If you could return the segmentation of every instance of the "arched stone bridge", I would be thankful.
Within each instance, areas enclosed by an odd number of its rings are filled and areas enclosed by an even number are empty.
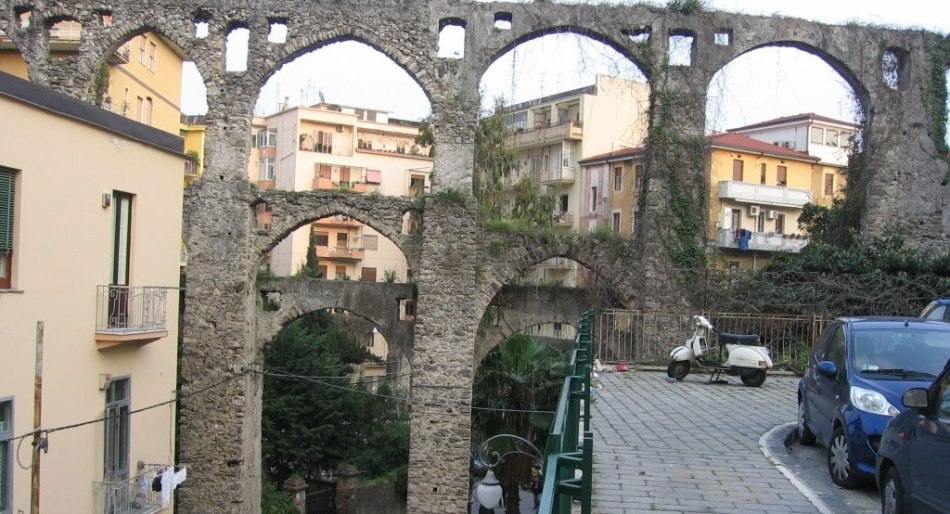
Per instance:
[[[898,30],[854,25],[834,26],[794,19],[702,12],[689,15],[649,6],[401,0],[260,0],[255,2],[154,0],[146,5],[126,0],[1,0],[0,26],[26,58],[31,79],[77,97],[91,100],[99,67],[124,41],[149,31],[161,34],[194,60],[207,88],[208,104],[204,178],[187,191],[185,219],[189,262],[181,369],[184,394],[224,381],[238,367],[259,365],[255,275],[262,255],[280,234],[325,214],[352,211],[357,218],[394,237],[412,263],[418,292],[413,354],[412,414],[408,511],[415,513],[463,512],[468,504],[467,458],[473,358],[477,327],[485,307],[521,265],[551,254],[555,245],[594,269],[632,304],[650,307],[677,300],[657,293],[675,291],[661,270],[701,244],[706,169],[703,147],[706,90],[715,72],[743,53],[766,46],[796,47],[824,59],[852,87],[864,113],[864,231],[878,234],[889,221],[903,221],[911,240],[923,246],[942,247],[950,240],[950,223],[942,136],[946,97],[947,40],[923,30]],[[252,109],[261,86],[283,64],[304,53],[343,40],[358,40],[386,54],[417,82],[431,101],[436,152],[432,178],[434,192],[454,189],[470,194],[479,79],[493,60],[520,43],[555,32],[573,32],[607,44],[639,65],[651,84],[650,124],[640,226],[629,259],[613,270],[581,253],[600,251],[597,242],[557,242],[545,249],[511,248],[521,259],[496,264],[487,244],[498,235],[479,233],[474,202],[424,202],[422,233],[406,238],[396,232],[395,213],[418,208],[417,203],[377,199],[377,203],[305,193],[249,193],[246,177]],[[217,389],[215,395],[199,395],[181,402],[179,460],[190,467],[189,486],[179,494],[181,512],[260,512],[260,377],[245,375]],[[66,57],[49,55],[49,27],[62,19],[75,19],[84,25],[78,54]],[[225,71],[225,44],[229,33],[238,28],[249,29],[248,69],[242,72]],[[447,24],[465,27],[465,47],[462,59],[438,58],[439,31]],[[263,234],[254,226],[253,205],[265,200],[282,214],[278,228]],[[693,42],[688,66],[667,65],[669,36],[691,36]],[[266,41],[271,24],[284,24],[289,32],[283,45]],[[897,84],[884,80],[884,58],[896,63]],[[208,35],[196,37],[195,23],[208,23]],[[510,29],[495,29],[496,20],[510,22]],[[629,36],[648,33],[645,43]]]

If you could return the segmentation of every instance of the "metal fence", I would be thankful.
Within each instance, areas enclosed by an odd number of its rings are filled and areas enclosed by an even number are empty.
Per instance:
[[[161,491],[155,491],[151,484],[161,475],[164,467],[156,465],[146,465],[139,474],[128,479],[120,481],[100,482],[93,482],[93,487],[95,499],[95,513],[110,514],[149,514],[156,513],[164,509]]]
[[[573,346],[568,374],[565,378],[554,420],[547,441],[544,453],[545,458],[544,479],[537,513],[542,514],[572,514],[574,500],[578,500],[581,514],[591,514],[593,451],[593,436],[590,430],[591,371],[593,362],[592,331],[595,318],[595,311],[588,311],[581,318]]]
[[[769,349],[775,368],[799,371],[803,369],[807,359],[807,354],[823,328],[832,318],[813,315],[791,315],[709,312],[681,313],[635,310],[600,310],[597,315],[593,337],[596,357],[605,363],[620,363],[665,364],[669,362],[669,352],[675,347],[683,344],[693,331],[692,316],[696,314],[704,315],[711,321],[717,332],[759,335],[763,346]]]
[[[163,287],[140,287],[109,285],[99,285],[97,292],[97,318],[96,331],[102,333],[123,333],[160,331],[165,330],[166,322],[166,305],[167,289]]]

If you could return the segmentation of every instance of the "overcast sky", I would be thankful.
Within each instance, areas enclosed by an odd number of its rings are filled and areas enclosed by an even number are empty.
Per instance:
[[[810,112],[850,121],[856,120],[850,87],[820,59],[795,49],[764,48],[739,57],[720,71],[713,80],[708,93],[707,128],[722,130],[780,116]],[[421,89],[403,70],[385,56],[365,45],[351,41],[331,45],[305,55],[284,66],[265,85],[258,99],[256,112],[263,114],[274,112],[279,104],[285,101],[292,105],[317,103],[321,94],[326,101],[390,111],[395,118],[420,119],[430,114],[430,106]],[[597,73],[643,81],[636,66],[608,47],[575,35],[551,35],[525,43],[497,60],[484,75],[481,85],[487,106],[498,95],[511,103],[592,84]],[[943,33],[950,32],[950,11],[932,0],[904,0],[900,2],[877,0],[795,0],[708,0],[707,5],[712,9],[753,14],[791,16],[831,23],[855,22],[896,27],[920,27]],[[206,111],[204,88],[192,63],[186,63],[182,110],[187,114],[200,114]],[[444,45],[448,54],[461,48],[449,33]],[[665,6],[665,1],[648,2]]]

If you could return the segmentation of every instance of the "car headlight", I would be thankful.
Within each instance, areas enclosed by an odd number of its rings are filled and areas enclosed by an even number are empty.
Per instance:
[[[889,403],[887,399],[881,394],[875,391],[853,386],[850,389],[850,398],[852,405],[865,412],[893,417],[899,414],[899,410]]]

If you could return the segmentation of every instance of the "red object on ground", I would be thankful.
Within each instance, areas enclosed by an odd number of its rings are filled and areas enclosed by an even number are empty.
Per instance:
[[[625,372],[629,371],[628,367],[624,364],[623,365],[622,363],[617,365],[616,370],[619,372]]]

